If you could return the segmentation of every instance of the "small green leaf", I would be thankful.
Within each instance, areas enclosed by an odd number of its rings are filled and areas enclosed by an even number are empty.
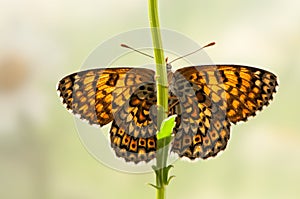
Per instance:
[[[148,183],[148,185],[154,187],[155,189],[159,189],[161,188],[151,183]]]
[[[171,176],[170,176],[166,184],[169,185],[169,184],[171,180],[172,179],[176,177],[177,176],[173,175]]]
[[[173,115],[163,120],[161,126],[160,130],[157,135],[157,139],[159,140],[165,138],[170,137],[172,133],[173,129],[174,128],[176,123],[175,124],[175,119],[177,116],[178,115]]]
[[[164,184],[168,185],[170,179],[168,179],[168,177],[170,169],[174,167],[173,165],[170,165],[164,168],[163,169],[163,176]]]

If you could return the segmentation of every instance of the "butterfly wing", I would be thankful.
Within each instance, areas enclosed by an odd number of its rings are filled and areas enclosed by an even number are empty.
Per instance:
[[[156,104],[157,100],[156,95],[156,89],[154,79],[153,82],[145,82],[138,87],[130,96],[129,98],[123,98],[124,102],[121,107],[114,100],[112,105],[113,109],[118,114],[115,114],[110,133],[111,137],[111,147],[115,150],[118,157],[123,157],[127,161],[129,161],[137,163],[141,161],[147,162],[154,158],[156,153],[156,135],[157,127],[156,122],[157,108]]]
[[[142,68],[109,68],[107,69],[95,69],[83,71],[66,76],[58,83],[58,91],[64,105],[73,113],[80,116],[81,119],[86,120],[91,124],[103,126],[113,121],[110,132],[111,138],[111,145],[115,150],[117,155],[126,159],[124,160],[137,162],[142,161],[148,161],[154,158],[156,146],[156,108],[152,105],[156,105],[156,96],[154,75],[154,71]]]
[[[107,124],[113,120],[112,102],[114,99],[116,104],[123,104],[122,98],[129,98],[131,92],[137,88],[141,83],[153,80],[154,71],[146,69],[120,68],[108,68],[106,69],[93,69],[74,73],[65,77],[59,81],[57,89],[62,101],[66,108],[76,115],[79,115],[81,119],[86,120],[91,124],[94,124],[102,126]],[[121,98],[117,97],[118,93]]]
[[[220,97],[227,102],[227,106],[226,113],[231,122],[235,123],[239,121],[246,121],[249,116],[255,116],[255,112],[262,109],[263,107],[268,105],[273,98],[273,95],[276,91],[276,86],[278,85],[276,76],[272,73],[265,70],[252,67],[235,65],[220,65],[216,66],[212,65],[210,66],[203,66],[189,67],[188,68],[176,70],[182,75],[191,83],[202,87],[205,93],[215,101],[218,101]]]
[[[179,128],[174,130],[175,137],[172,151],[182,156],[192,159],[199,158],[207,158],[215,155],[220,151],[225,149],[230,135],[230,123],[235,123],[239,121],[246,121],[249,116],[254,116],[256,111],[261,109],[268,104],[276,90],[277,83],[275,75],[267,71],[252,67],[233,65],[209,65],[205,66],[195,66],[178,69],[175,73],[172,81],[174,93],[180,100],[180,105],[181,113],[179,117],[181,124]],[[192,122],[187,120],[192,120],[193,127],[186,127]],[[183,97],[189,92],[189,97]]]

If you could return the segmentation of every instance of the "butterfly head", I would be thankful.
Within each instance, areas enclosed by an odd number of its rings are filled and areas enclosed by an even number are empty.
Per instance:
[[[172,69],[172,65],[168,63],[166,64],[167,70],[167,71],[171,71]]]
[[[171,63],[168,62],[168,57],[166,57],[165,60],[167,71],[168,72],[170,72],[172,70],[172,66]]]

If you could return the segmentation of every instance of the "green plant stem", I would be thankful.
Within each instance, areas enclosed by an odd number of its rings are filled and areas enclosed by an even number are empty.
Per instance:
[[[159,130],[161,126],[162,121],[167,118],[168,106],[168,85],[166,65],[165,61],[159,24],[158,9],[157,0],[148,0],[149,8],[149,17],[152,36],[154,50],[154,54],[156,65],[156,73],[157,77],[156,81],[157,85],[157,103],[158,107],[157,120],[157,129]],[[166,199],[166,191],[165,189],[168,183],[168,173],[169,169],[167,166],[168,152],[168,148],[169,138],[165,138],[163,139],[159,139],[157,142],[156,167],[154,167],[156,178],[157,199]]]

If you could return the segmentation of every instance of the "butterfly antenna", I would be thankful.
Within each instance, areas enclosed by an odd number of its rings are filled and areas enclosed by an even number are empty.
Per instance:
[[[150,55],[140,51],[125,44],[121,44],[121,47],[127,48],[132,50],[141,54],[149,57],[153,59],[154,59],[154,57]]]
[[[207,47],[215,45],[215,42],[212,42],[208,44],[192,52],[177,58],[168,63],[169,64],[170,64],[180,59],[184,58],[193,54]]]

